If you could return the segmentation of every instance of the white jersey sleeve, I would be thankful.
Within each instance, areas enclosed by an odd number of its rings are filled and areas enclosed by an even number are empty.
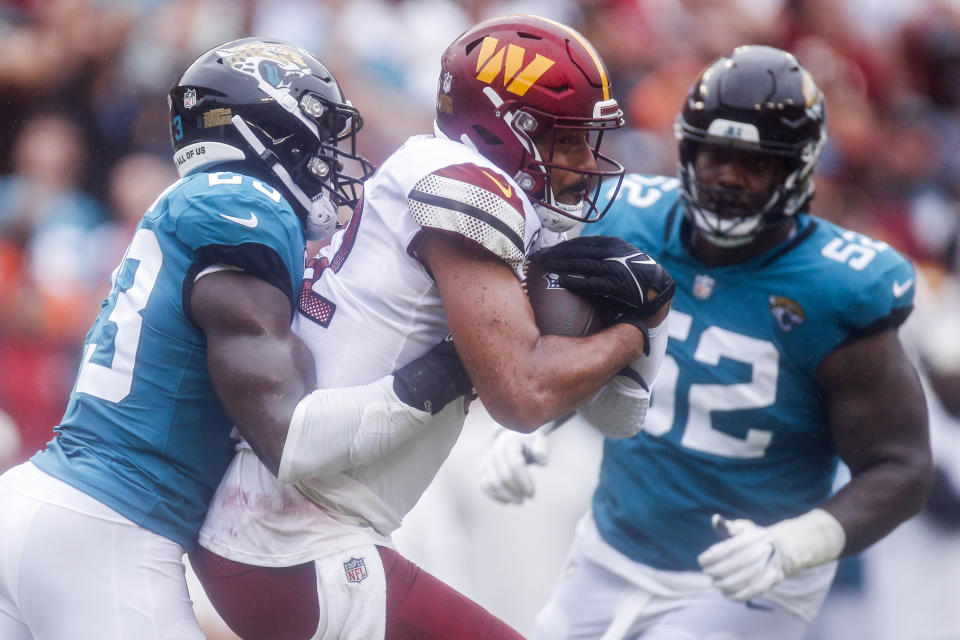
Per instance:
[[[419,179],[406,197],[412,218],[423,227],[456,234],[476,243],[514,268],[522,262],[524,255],[524,237],[525,223],[522,197],[511,180],[499,171],[472,163],[461,163],[438,168]]]

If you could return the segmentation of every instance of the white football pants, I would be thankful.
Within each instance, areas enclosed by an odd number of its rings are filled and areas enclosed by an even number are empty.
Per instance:
[[[201,640],[205,637],[195,617],[188,592],[182,560],[183,549],[173,541],[143,529],[82,492],[46,474],[27,462],[0,475],[0,637],[4,640]]]
[[[741,603],[725,598],[720,591],[700,584],[707,577],[693,572],[664,572],[642,567],[603,542],[592,525],[592,519],[584,518],[578,527],[578,532],[558,583],[546,604],[537,616],[531,636],[532,640],[635,640],[802,640],[808,627],[805,621],[763,598]],[[589,558],[600,545],[606,558],[616,558],[624,572],[611,571]],[[632,572],[638,579],[632,580],[627,577]]]

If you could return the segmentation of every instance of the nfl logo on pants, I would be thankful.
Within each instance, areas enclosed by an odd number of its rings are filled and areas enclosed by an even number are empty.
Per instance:
[[[368,576],[363,558],[352,558],[343,564],[347,579],[350,582],[360,582]]]

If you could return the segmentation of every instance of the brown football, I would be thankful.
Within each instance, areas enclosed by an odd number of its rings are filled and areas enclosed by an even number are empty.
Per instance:
[[[532,307],[537,325],[543,334],[580,337],[589,335],[604,328],[604,324],[596,308],[588,298],[574,293],[558,285],[556,274],[546,271],[539,259],[539,254],[532,254],[523,265],[525,288]]]

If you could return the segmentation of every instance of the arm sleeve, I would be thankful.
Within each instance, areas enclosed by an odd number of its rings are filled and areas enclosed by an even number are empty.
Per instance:
[[[915,272],[911,263],[890,249],[891,256],[887,256],[882,270],[869,280],[868,286],[860,286],[852,296],[852,304],[843,308],[841,320],[853,336],[870,334],[886,328],[898,328],[907,318],[912,310],[916,285]]]
[[[606,437],[617,439],[633,437],[643,429],[651,395],[668,342],[668,318],[657,326],[649,329],[650,353],[638,359],[602,387],[596,396],[578,410],[592,425]]]
[[[335,473],[353,466],[369,465],[404,443],[431,423],[432,417],[430,413],[410,406],[399,399],[393,389],[393,374],[369,384],[337,389],[319,389],[304,397],[298,404],[293,414],[280,461],[278,477],[281,482],[294,483],[307,478]],[[449,403],[448,408],[457,403]]]

